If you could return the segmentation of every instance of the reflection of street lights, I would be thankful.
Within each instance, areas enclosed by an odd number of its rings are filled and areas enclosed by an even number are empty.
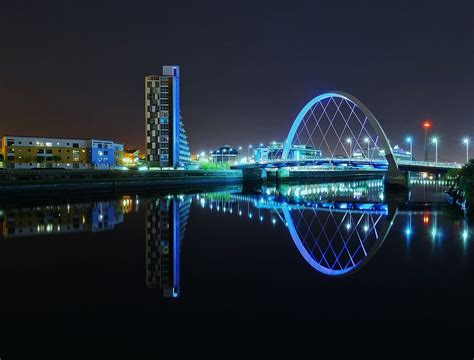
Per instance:
[[[413,161],[413,141],[411,137],[407,137],[406,140],[406,142],[410,144],[410,151],[411,157],[411,161]]]
[[[469,138],[465,138],[463,141],[463,142],[466,146],[466,163],[469,162]]]
[[[349,157],[350,158],[352,158],[352,141],[349,137],[346,141],[349,145],[350,146]]]
[[[436,137],[432,139],[432,141],[435,145],[435,161],[437,164],[438,160],[438,140]]]

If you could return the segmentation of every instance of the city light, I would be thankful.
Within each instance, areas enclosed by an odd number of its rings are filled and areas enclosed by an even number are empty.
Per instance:
[[[436,137],[432,139],[432,141],[435,145],[435,162],[438,163],[438,140]]]
[[[424,131],[425,143],[425,161],[428,161],[428,150],[427,137],[428,129],[430,129],[432,125],[430,121],[429,120],[425,120],[423,124]]]
[[[406,140],[407,144],[408,142],[410,146],[410,158],[412,162],[413,160],[413,141],[412,137],[407,137]]]
[[[469,142],[470,142],[469,138],[465,138],[464,137],[463,142],[466,146],[466,163],[469,162]]]

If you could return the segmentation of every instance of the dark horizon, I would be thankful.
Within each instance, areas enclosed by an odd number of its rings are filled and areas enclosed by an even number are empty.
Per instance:
[[[309,99],[327,90],[343,90],[360,99],[378,118],[393,144],[405,146],[402,139],[409,134],[415,138],[415,156],[422,158],[423,120],[429,115],[433,123],[433,133],[440,137],[440,160],[463,161],[466,153],[460,141],[465,135],[474,138],[473,118],[474,110],[474,17],[471,5],[445,7],[427,1],[383,4],[378,2],[323,4],[300,2],[289,5],[277,2],[226,4],[211,1],[162,3],[158,2],[105,2],[99,7],[82,3],[75,6],[58,2],[39,3],[24,1],[4,5],[0,17],[1,38],[4,51],[1,61],[0,94],[3,103],[0,112],[0,134],[51,136],[78,138],[103,138],[123,142],[130,147],[144,148],[144,75],[160,73],[163,65],[175,64],[181,66],[181,110],[192,153],[211,150],[224,144],[243,146],[284,139],[295,116]]]

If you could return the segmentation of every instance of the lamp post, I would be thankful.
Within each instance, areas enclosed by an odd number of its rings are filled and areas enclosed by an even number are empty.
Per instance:
[[[228,152],[227,151],[227,149],[223,149],[222,154],[222,161],[220,162],[224,163],[224,153]]]
[[[428,160],[428,150],[427,135],[428,129],[432,128],[431,127],[431,122],[428,120],[426,120],[423,124],[424,129],[425,141],[425,162],[429,161]]]
[[[463,141],[466,146],[466,163],[469,162],[469,138],[465,138]]]
[[[247,162],[250,162],[250,148],[251,150],[253,146],[252,145],[248,145],[248,151]]]
[[[364,141],[367,145],[367,151],[366,158],[368,159],[370,155],[369,156],[370,152],[369,153],[370,149],[370,141],[368,137],[367,136],[364,140]]]
[[[352,141],[349,137],[346,141],[349,145],[350,146],[349,157],[350,158],[352,158]]]
[[[407,137],[406,140],[407,144],[408,142],[410,146],[410,149],[411,161],[413,161],[413,139],[411,137]]]
[[[438,140],[437,138],[433,138],[432,142],[435,144],[435,163],[438,163]]]
[[[242,146],[239,146],[238,149],[238,159],[237,163],[240,164],[240,153],[242,149]]]

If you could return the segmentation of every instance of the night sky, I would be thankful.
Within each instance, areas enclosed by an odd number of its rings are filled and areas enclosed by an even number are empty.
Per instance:
[[[2,2],[0,9],[0,134],[101,138],[124,142],[131,147],[144,147],[144,75],[160,73],[162,65],[175,64],[181,66],[182,114],[192,152],[212,149],[224,143],[237,146],[284,139],[295,116],[308,100],[326,90],[334,89],[349,92],[363,101],[381,122],[393,144],[400,143],[406,134],[413,135],[418,143],[415,154],[422,158],[422,121],[428,113],[440,138],[440,160],[463,160],[466,154],[460,140],[466,135],[472,136],[474,153],[474,9],[472,1],[459,2],[415,1],[306,1],[248,1],[166,1],[117,1],[106,2],[64,1],[18,1]]]

